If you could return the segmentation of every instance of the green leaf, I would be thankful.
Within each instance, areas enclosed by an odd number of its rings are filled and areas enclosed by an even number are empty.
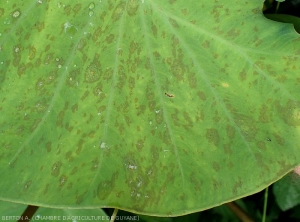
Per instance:
[[[43,208],[39,208],[38,210],[33,217],[34,221],[43,221],[47,222],[64,221],[68,222],[81,221],[100,221],[109,222],[110,220],[110,216],[107,216],[103,210],[101,209],[59,209]]]
[[[244,2],[231,0],[221,2],[208,0],[188,2],[181,0],[76,1],[66,0],[61,3],[56,1],[34,0],[19,2],[7,1],[0,6],[0,132],[1,138],[0,169],[0,199],[9,201],[55,208],[85,208],[115,207],[137,213],[158,216],[176,216],[202,210],[258,192],[284,175],[299,163],[300,104],[299,100],[300,64],[300,39],[291,26],[275,23],[266,19],[261,13],[262,1],[254,0]]]
[[[106,215],[102,209],[59,209],[43,208],[39,208],[33,216],[32,221],[45,221],[43,222],[62,221],[71,222],[78,221],[109,221],[110,217]],[[7,202],[3,201],[0,201],[0,215],[1,221],[9,221],[13,222],[17,221],[21,218],[25,221],[26,216],[21,217],[27,206],[22,204],[12,203]]]
[[[294,26],[295,30],[299,33],[300,33],[300,18],[295,16],[283,14],[265,14],[265,16],[269,19],[276,21],[287,23],[292,23]]]
[[[300,219],[300,205],[299,205],[295,207],[291,210],[291,218],[296,220],[296,221]]]
[[[2,201],[0,201],[0,219],[1,221],[14,222],[18,221],[23,213],[27,206],[22,204],[13,203]]]
[[[273,191],[276,199],[276,201],[281,210],[285,211],[290,209],[294,207],[299,204],[300,204],[300,180],[299,175],[295,174],[288,174],[288,175],[284,177],[280,180],[275,183],[273,187]]]

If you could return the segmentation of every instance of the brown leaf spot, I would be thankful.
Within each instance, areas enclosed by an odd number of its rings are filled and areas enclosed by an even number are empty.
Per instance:
[[[213,164],[213,168],[217,173],[221,168],[218,163],[214,161]]]
[[[206,137],[211,144],[212,142],[215,146],[219,146],[218,145],[220,141],[220,137],[217,129],[213,128],[210,128],[206,130]]]

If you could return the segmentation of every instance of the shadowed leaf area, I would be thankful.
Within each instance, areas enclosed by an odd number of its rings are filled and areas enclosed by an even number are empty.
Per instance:
[[[275,23],[265,18],[261,12],[262,0],[242,1],[231,0],[225,1],[142,0],[62,1],[30,0],[21,2],[5,1],[0,7],[0,163],[0,199],[20,203],[58,208],[83,208],[114,207],[141,214],[164,216],[176,216],[206,209],[259,191],[280,178],[299,164],[300,94],[300,38],[290,25]]]

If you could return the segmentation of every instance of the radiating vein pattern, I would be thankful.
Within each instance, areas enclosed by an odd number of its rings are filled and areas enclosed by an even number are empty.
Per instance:
[[[257,192],[281,177],[299,163],[300,102],[299,98],[300,66],[299,37],[288,27],[266,21],[261,12],[261,0],[254,0],[238,3],[234,0],[224,2],[207,0],[190,2],[181,0],[160,1],[156,0],[58,1],[31,0],[21,2],[5,1],[0,7],[0,174],[0,199],[29,204],[59,208],[88,208],[113,207],[143,214],[170,216],[185,214],[206,209]]]

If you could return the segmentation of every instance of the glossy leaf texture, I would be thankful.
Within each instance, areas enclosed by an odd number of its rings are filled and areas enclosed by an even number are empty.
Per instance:
[[[171,0],[167,1],[150,0],[52,1],[41,0],[16,2],[8,0],[1,4],[0,13],[0,102],[0,134],[1,138],[0,169],[0,199],[9,201],[55,208],[85,208],[114,207],[142,214],[164,216],[175,216],[203,210],[259,191],[280,178],[299,163],[300,94],[300,38],[290,25],[276,23],[265,19],[261,12],[262,0],[243,1],[229,0],[225,2],[208,0],[196,1]]]

